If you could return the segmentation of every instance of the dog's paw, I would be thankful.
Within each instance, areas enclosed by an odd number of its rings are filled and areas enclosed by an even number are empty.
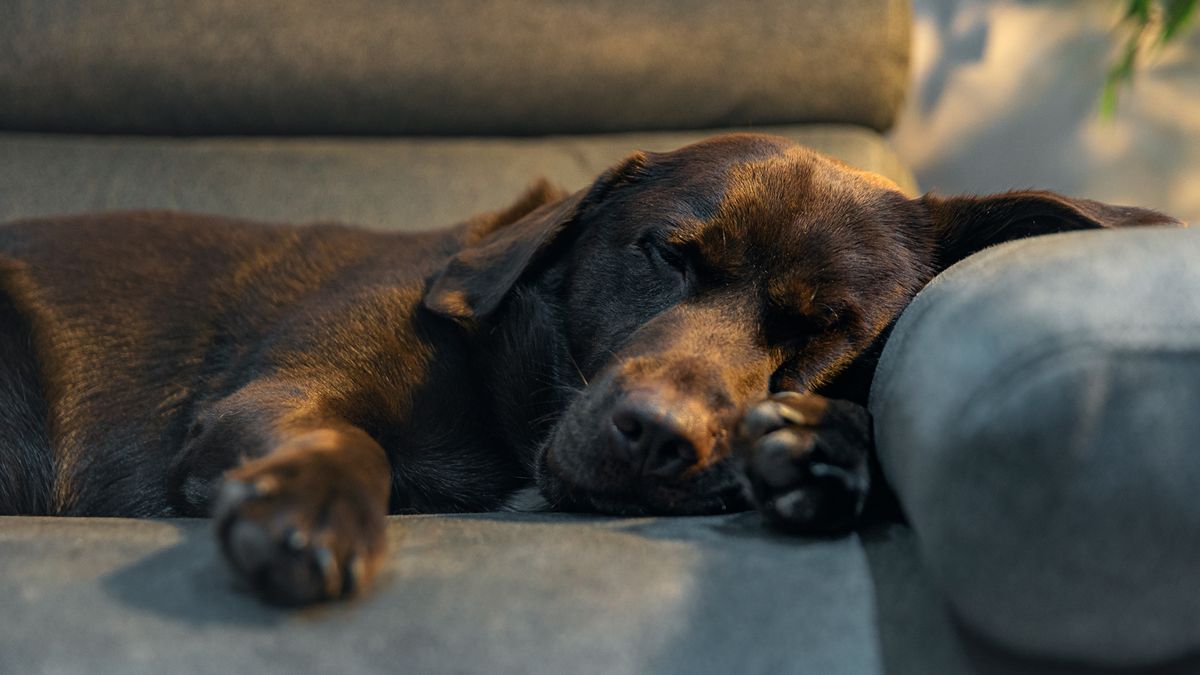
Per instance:
[[[743,417],[738,430],[735,451],[743,466],[751,498],[768,523],[790,531],[814,534],[829,534],[845,531],[854,526],[864,507],[870,484],[870,474],[867,459],[870,443],[870,422],[866,411],[855,404],[827,399],[817,395],[785,392],[776,394],[750,408]]]
[[[278,604],[297,605],[348,597],[369,586],[380,563],[385,547],[383,505],[368,496],[374,491],[363,486],[359,470],[334,451],[277,452],[228,472],[217,501],[214,516],[223,553],[237,574],[264,599]]]

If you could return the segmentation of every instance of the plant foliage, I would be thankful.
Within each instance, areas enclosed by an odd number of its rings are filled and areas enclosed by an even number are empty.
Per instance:
[[[1140,56],[1149,50],[1156,50],[1181,35],[1194,14],[1199,0],[1128,0],[1125,14],[1119,27],[1129,31],[1119,57],[1108,72],[1101,100],[1101,115],[1110,118],[1115,115],[1120,89],[1132,80]]]

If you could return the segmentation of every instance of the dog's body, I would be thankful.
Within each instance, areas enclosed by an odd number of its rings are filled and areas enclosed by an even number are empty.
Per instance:
[[[218,509],[220,538],[234,567],[271,598],[294,602],[341,596],[369,581],[381,552],[384,513],[493,510],[534,482],[552,506],[624,513],[705,513],[757,505],[772,521],[805,529],[831,530],[852,524],[866,498],[869,421],[861,407],[812,394],[819,387],[861,397],[865,380],[850,364],[869,352],[914,293],[943,267],[987,244],[1046,231],[1170,221],[1160,214],[1031,192],[981,199],[909,199],[890,183],[774,138],[737,134],[660,155],[636,154],[572,196],[540,184],[510,207],[442,232],[400,236],[337,226],[271,227],[217,218],[164,213],[124,213],[22,222],[0,227],[0,513],[155,516],[207,515],[227,474]]]
[[[6,433],[0,488],[0,512],[132,516],[208,515],[209,482],[254,451],[254,444],[210,445],[194,456],[179,454],[188,436],[202,434],[206,416],[255,412],[220,403],[244,387],[283,370],[292,383],[311,376],[333,405],[392,450],[398,449],[397,481],[408,484],[392,508],[428,511],[495,509],[525,471],[507,445],[494,442],[499,427],[485,389],[468,385],[480,379],[475,356],[459,331],[418,311],[424,282],[462,243],[467,227],[426,235],[391,235],[337,226],[271,226],[186,214],[139,212],[12,224],[0,230],[5,298],[10,303],[4,325],[9,351],[23,358],[4,359],[8,365],[26,364],[19,378],[9,378],[0,409],[11,411],[26,403],[50,411],[45,423],[16,437]],[[26,366],[40,363],[40,378]],[[27,330],[38,337],[31,343],[23,338]],[[7,463],[19,460],[33,471]],[[463,489],[444,490],[446,481]]]

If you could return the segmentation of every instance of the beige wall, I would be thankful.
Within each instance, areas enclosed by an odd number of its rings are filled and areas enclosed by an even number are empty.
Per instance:
[[[917,0],[912,89],[906,108],[891,136],[900,156],[914,168],[923,190],[984,192],[1025,187],[1044,187],[1091,198],[1158,208],[1200,225],[1200,29],[1193,30],[1185,43],[1176,44],[1161,52],[1123,93],[1116,120],[1101,120],[1096,111],[1106,71],[1119,43],[1110,34],[1122,11],[1118,0],[995,1]]]

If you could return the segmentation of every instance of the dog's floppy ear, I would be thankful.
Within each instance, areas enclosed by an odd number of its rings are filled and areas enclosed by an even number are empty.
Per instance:
[[[928,194],[919,199],[928,211],[939,248],[938,267],[945,267],[986,247],[1014,239],[1066,231],[1160,224],[1181,225],[1180,221],[1149,209],[1112,205],[1092,200],[1070,198],[1048,191],[1016,191],[988,196],[961,196],[944,198]]]
[[[425,307],[438,314],[468,325],[493,313],[500,305],[510,290],[558,237],[568,230],[582,214],[602,201],[617,187],[634,181],[646,164],[647,155],[639,151],[604,173],[588,188],[542,205],[515,221],[492,230],[477,241],[469,241],[446,265],[431,282],[423,299]]]

